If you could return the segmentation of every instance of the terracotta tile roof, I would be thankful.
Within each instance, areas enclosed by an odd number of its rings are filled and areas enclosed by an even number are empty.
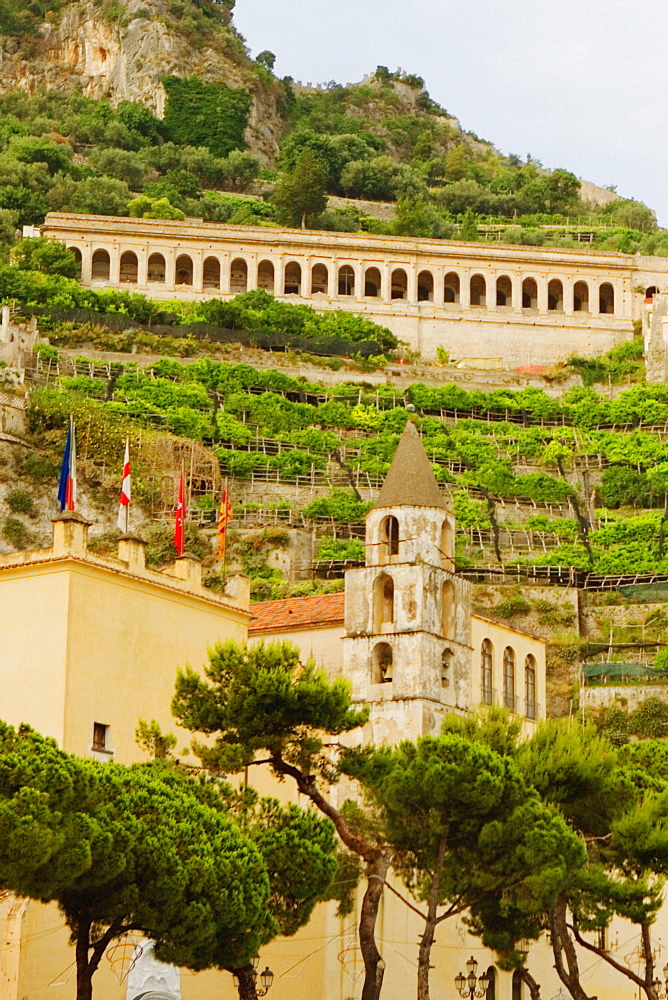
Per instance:
[[[261,602],[251,605],[251,612],[253,616],[249,625],[249,632],[253,633],[290,628],[304,628],[310,626],[332,625],[342,623],[344,618],[344,592],[332,594]]]

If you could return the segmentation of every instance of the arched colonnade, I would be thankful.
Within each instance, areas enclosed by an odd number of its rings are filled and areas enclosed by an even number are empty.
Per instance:
[[[614,281],[586,276],[515,273],[506,273],[493,269],[397,264],[368,264],[363,261],[342,262],[309,258],[296,259],[287,254],[267,256],[208,251],[187,251],[177,248],[145,249],[69,244],[77,257],[84,283],[149,289],[179,290],[213,294],[234,295],[255,289],[263,289],[275,295],[317,300],[322,297],[348,302],[379,302],[424,305],[455,311],[463,310],[532,313],[611,315],[620,312],[619,291]]]

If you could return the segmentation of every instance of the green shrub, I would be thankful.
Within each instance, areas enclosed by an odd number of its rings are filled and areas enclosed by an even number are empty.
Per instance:
[[[31,533],[25,524],[19,518],[10,517],[5,520],[2,531],[3,538],[9,542],[16,550],[22,550],[26,548],[32,539]]]
[[[15,513],[23,513],[29,515],[34,514],[34,503],[33,498],[30,492],[24,489],[16,488],[7,493],[5,500],[10,509]]]

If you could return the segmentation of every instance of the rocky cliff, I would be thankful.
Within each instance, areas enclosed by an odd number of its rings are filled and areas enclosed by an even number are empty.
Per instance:
[[[59,15],[48,17],[36,38],[0,37],[0,94],[19,87],[32,94],[44,86],[67,92],[78,90],[89,98],[105,98],[115,105],[124,100],[143,102],[159,117],[163,115],[166,95],[162,80],[165,75],[185,76],[196,75],[202,79],[248,89],[253,98],[246,137],[249,147],[266,164],[274,161],[284,126],[277,108],[277,96],[254,75],[240,39],[228,28],[220,24],[215,32],[193,39],[192,31],[185,31],[172,19],[163,0],[126,0],[122,19],[114,21],[104,16],[99,6],[86,0],[67,5]]]

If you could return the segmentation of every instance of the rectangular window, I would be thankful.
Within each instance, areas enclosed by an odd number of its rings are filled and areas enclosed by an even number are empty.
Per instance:
[[[107,740],[109,727],[105,724],[94,722],[93,729],[93,733],[92,750],[99,751],[108,752]]]

